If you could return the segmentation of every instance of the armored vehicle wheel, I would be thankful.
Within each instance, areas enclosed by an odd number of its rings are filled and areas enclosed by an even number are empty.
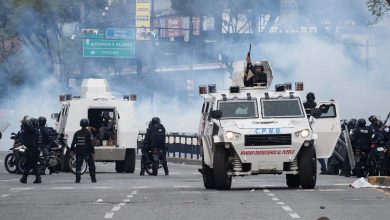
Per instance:
[[[300,183],[302,188],[305,189],[312,189],[314,188],[316,184],[317,170],[317,164],[316,153],[314,147],[311,145],[307,147],[302,147],[301,150],[299,157],[299,169]]]
[[[126,149],[125,162],[125,173],[134,173],[135,169],[136,161],[135,149]]]
[[[115,169],[117,173],[123,173],[125,170],[125,161],[115,161]]]
[[[8,172],[12,174],[17,172],[17,160],[15,156],[15,155],[16,154],[10,153],[7,155],[6,156],[4,160],[4,165],[7,171]]]
[[[209,166],[207,166],[202,160],[202,174],[203,178],[204,186],[206,189],[216,189],[216,186],[214,178],[214,174],[213,169],[209,168]]]
[[[286,182],[288,187],[291,188],[298,188],[300,185],[300,176],[299,174],[293,175],[295,174],[286,174]]]
[[[217,146],[215,147],[214,158],[214,177],[215,181],[216,189],[221,190],[229,190],[231,187],[232,177],[227,174],[228,168],[228,154],[227,150],[223,147],[221,146]]]

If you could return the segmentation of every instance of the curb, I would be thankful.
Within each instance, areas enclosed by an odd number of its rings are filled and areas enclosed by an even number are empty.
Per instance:
[[[368,178],[368,182],[373,185],[388,186],[390,186],[390,176],[369,176]]]
[[[200,166],[202,162],[200,161],[202,160],[193,159],[189,159],[173,157],[167,157],[167,162],[179,164],[195,165],[199,165]],[[142,155],[138,154],[136,155],[136,159],[140,160]]]

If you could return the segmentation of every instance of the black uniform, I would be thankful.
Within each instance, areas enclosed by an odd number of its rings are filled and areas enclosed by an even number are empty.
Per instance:
[[[41,183],[41,179],[39,165],[39,160],[41,140],[40,136],[41,136],[39,129],[33,128],[31,124],[30,126],[23,126],[22,130],[19,134],[19,139],[23,145],[27,148],[25,152],[25,159],[26,159],[24,172],[22,177],[19,182],[26,183],[27,183],[27,178],[31,170],[32,170],[36,177],[36,179],[33,183]]]
[[[248,64],[247,69],[246,71],[251,70],[254,75],[250,78],[248,80],[247,76],[244,76],[244,85],[247,87],[252,87],[257,83],[263,84],[267,85],[267,75],[264,71],[258,72],[257,72],[252,64]]]
[[[94,152],[95,154],[94,147],[92,141],[92,135],[90,131],[85,128],[80,129],[82,130],[77,131],[74,135],[73,140],[71,146],[71,151],[76,152],[76,183],[80,182],[81,176],[81,168],[83,161],[83,160],[87,161],[92,182],[96,182],[95,166],[94,157]]]
[[[107,116],[108,117],[104,117],[102,125],[100,129],[99,130],[99,145],[103,145],[103,140],[106,140],[112,137],[114,129],[114,123],[111,118]]]
[[[165,134],[165,133],[165,129],[163,125],[159,123],[154,123],[156,124],[150,124],[149,127],[146,132],[142,147],[141,169],[141,175],[143,175],[145,167],[144,166],[145,161],[147,161],[149,156],[147,152],[152,148],[160,148],[160,150],[162,150],[161,158],[162,164],[164,168],[165,174],[168,175],[169,173],[166,157],[167,150],[165,146],[165,135],[164,136],[164,141],[158,140],[155,137],[155,132],[160,132]]]

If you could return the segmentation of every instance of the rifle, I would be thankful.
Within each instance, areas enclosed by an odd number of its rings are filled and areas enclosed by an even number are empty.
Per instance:
[[[247,54],[248,57],[250,57],[251,49],[251,43],[249,49],[249,50]]]
[[[383,123],[384,128],[385,127],[387,122],[390,117],[390,112],[389,112],[384,122]]]

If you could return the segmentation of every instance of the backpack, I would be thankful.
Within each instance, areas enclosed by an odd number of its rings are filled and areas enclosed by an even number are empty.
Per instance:
[[[151,130],[151,134],[150,138],[151,142],[151,147],[157,147],[162,149],[163,148],[164,148],[166,136],[165,132],[165,128],[160,124],[155,124]]]

